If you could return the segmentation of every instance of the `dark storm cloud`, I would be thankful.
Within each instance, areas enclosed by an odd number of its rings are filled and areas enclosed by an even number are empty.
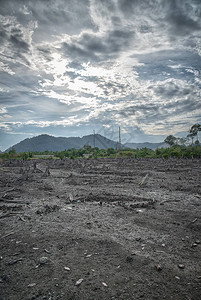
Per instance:
[[[3,27],[3,25],[2,27],[0,23],[0,43],[3,44],[3,43],[7,37],[7,35]]]
[[[146,1],[134,0],[118,0],[118,4],[120,9],[124,14],[128,15],[132,14],[131,15],[135,12],[136,9],[137,11],[138,7],[142,5],[145,9],[149,6],[150,6],[151,1],[148,1],[144,0]]]
[[[148,54],[136,54],[130,57],[136,57],[140,60],[138,61],[147,64],[152,63],[158,65],[156,64],[166,64],[170,65],[172,64],[173,66],[177,64],[184,63],[186,62],[188,65],[188,61],[190,62],[191,66],[201,68],[201,64],[200,57],[197,53],[193,52],[188,49],[180,49],[176,50],[172,49],[167,49],[169,50],[155,50],[155,51]]]
[[[182,80],[185,78],[185,80],[190,82],[194,82],[196,77],[200,78],[199,77],[201,73],[201,60],[199,55],[190,51],[175,51],[169,50],[171,51],[158,51],[154,53],[150,53],[149,55],[141,54],[143,55],[135,55],[143,65],[135,67],[141,79],[146,80],[159,81],[163,81],[169,78],[179,79]]]
[[[67,0],[69,1],[61,0],[56,1],[52,0],[38,0],[32,1],[18,0],[16,6],[16,1],[12,0],[1,0],[1,13],[4,15],[14,15],[17,19],[19,23],[25,25],[31,20],[37,20],[38,26],[37,35],[35,36],[36,40],[41,39],[45,39],[49,34],[74,33],[78,33],[84,28],[94,28],[95,26],[93,22],[90,17],[89,10],[89,0]]]
[[[201,102],[197,100],[194,100],[193,97],[189,97],[188,99],[182,100],[178,100],[172,103],[169,103],[164,105],[164,109],[167,109],[168,112],[171,109],[175,110],[171,113],[174,115],[179,114],[182,112],[187,112],[185,113],[191,112],[198,109],[201,109]]]
[[[185,96],[191,93],[192,93],[192,87],[183,87],[178,85],[174,82],[168,82],[162,85],[159,85],[155,88],[154,89],[156,94],[161,96],[166,99],[168,98],[172,98],[176,96],[181,96],[179,97]]]
[[[15,49],[19,49],[22,51],[28,51],[29,49],[29,45],[24,39],[24,34],[20,28],[16,28],[11,19],[10,22],[8,20],[6,24],[0,25],[0,36],[3,42],[8,41],[10,44],[11,42],[11,47],[14,47]]]
[[[149,105],[144,104],[140,105],[136,103],[129,106],[127,106],[125,110],[119,112],[119,114],[126,118],[129,117],[131,117],[136,118],[139,123],[144,122],[146,119],[146,123],[158,119],[160,116],[160,109],[158,105],[154,104],[147,104]],[[139,111],[143,117],[138,115]]]
[[[135,35],[134,31],[125,30],[113,30],[108,32],[103,36],[98,36],[93,33],[85,33],[81,35],[80,39],[73,39],[69,42],[64,42],[62,46],[67,55],[71,56],[74,60],[75,58],[87,61],[102,61],[113,58],[120,54],[120,52],[128,48]]]
[[[167,21],[170,25],[170,30],[173,35],[188,35],[196,31],[201,30],[201,12],[200,7],[201,9],[201,3],[199,3],[200,5],[199,9],[195,10],[193,6],[198,1],[169,1],[169,8],[168,12],[166,19]]]
[[[13,27],[12,23],[11,23],[4,26],[1,25],[0,30],[0,40],[2,44],[2,45],[6,42],[10,43],[10,47],[11,47],[16,51],[21,50],[19,51],[25,52],[29,51],[29,47],[28,43],[25,42],[23,38],[23,34],[21,30]]]
[[[201,2],[196,0],[168,0],[170,1],[162,0],[146,0],[142,1],[138,0],[118,0],[119,9],[121,10],[126,17],[137,16],[140,14],[142,19],[146,20],[148,19],[155,22],[154,31],[158,25],[165,31],[169,34],[170,40],[175,40],[177,36],[189,36],[201,30]],[[149,32],[154,28],[147,24],[141,26],[141,32]]]
[[[15,35],[14,34],[10,36],[10,41],[12,44],[12,45],[14,48],[24,52],[27,52],[29,50],[29,46],[26,42],[22,40],[21,36],[17,35],[19,34]]]
[[[41,48],[43,47],[39,47],[37,49],[39,52],[43,52],[41,53],[48,55],[46,54],[51,54],[51,51],[49,49]]]
[[[1,52],[0,57],[3,62],[7,64],[7,61],[9,61],[9,66],[13,68],[15,64],[15,63],[19,63],[19,62],[28,66],[31,64],[28,57],[25,55],[29,54],[30,50],[30,45],[27,41],[25,37],[25,33],[23,32],[22,28],[18,27],[15,27],[16,24],[14,23],[12,19],[8,19],[2,26],[1,24],[1,33],[0,38],[1,42],[0,44]]]
[[[69,44],[65,42],[62,45],[62,51],[63,51],[69,56],[73,59],[77,59],[79,62],[79,60],[86,61],[97,61],[99,60],[98,56],[91,51],[86,50],[88,49],[83,49],[82,50],[81,45],[71,44]]]
[[[166,123],[167,116],[168,116],[169,120],[178,116],[178,115],[187,114],[192,112],[196,110],[200,110],[201,108],[201,103],[198,101],[188,98],[190,99],[182,100],[166,104],[156,105],[137,105],[139,104],[128,106],[125,110],[121,111],[116,111],[116,113],[126,118],[127,117],[132,117],[136,119],[139,124],[150,124],[157,123],[156,127],[160,124],[157,122],[161,121],[161,125],[162,124]],[[175,125],[182,124],[180,123],[186,124],[186,121],[175,121]],[[140,115],[137,114],[140,113]],[[172,121],[167,121],[170,122]]]

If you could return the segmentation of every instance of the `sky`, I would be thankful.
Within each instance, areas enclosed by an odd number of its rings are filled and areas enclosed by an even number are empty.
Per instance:
[[[0,151],[26,138],[44,134],[67,137],[89,135],[94,131],[114,140],[118,140],[118,128],[121,127],[121,142],[162,142],[167,135],[185,136],[192,125],[201,122],[201,0],[56,0],[0,0]]]

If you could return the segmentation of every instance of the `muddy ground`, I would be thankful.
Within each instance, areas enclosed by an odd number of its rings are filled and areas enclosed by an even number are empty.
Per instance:
[[[201,160],[119,159],[47,161],[14,162],[1,163],[0,177],[0,300],[44,299],[51,300],[79,300],[120,299],[124,300],[139,299],[156,299],[197,300],[201,298]]]

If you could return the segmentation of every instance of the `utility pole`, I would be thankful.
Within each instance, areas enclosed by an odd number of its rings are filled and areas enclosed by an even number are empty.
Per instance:
[[[118,141],[116,144],[116,150],[115,159],[117,159],[117,155],[118,145]]]
[[[96,157],[95,144],[95,130],[93,130],[93,147],[94,145],[93,149],[94,147],[93,153],[94,159]]]
[[[118,146],[119,150],[118,148],[119,152],[119,157],[120,159],[120,155],[121,141],[121,136],[120,125],[119,127],[119,148]]]
[[[93,139],[94,149],[95,147],[95,129],[93,132],[94,137],[93,135]]]

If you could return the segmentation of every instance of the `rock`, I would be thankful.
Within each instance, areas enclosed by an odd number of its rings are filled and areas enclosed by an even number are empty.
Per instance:
[[[36,283],[32,283],[27,286],[29,287],[33,287],[37,284]]]
[[[47,264],[49,261],[50,260],[46,257],[41,257],[39,260],[40,264]]]
[[[81,280],[80,278],[77,282],[76,280],[75,286],[79,286],[83,281],[82,277]]]
[[[102,285],[106,287],[109,286],[104,282],[102,282]]]
[[[161,265],[156,265],[156,270],[158,271],[162,271],[162,269]]]
[[[181,269],[184,269],[186,267],[182,264],[180,264],[177,266]]]
[[[127,256],[126,261],[130,263],[133,261],[133,257],[129,256]]]
[[[92,255],[93,254],[90,254],[86,255],[86,258],[90,258]]]
[[[141,186],[146,185],[148,182],[149,178],[149,174],[147,173],[140,183]]]

